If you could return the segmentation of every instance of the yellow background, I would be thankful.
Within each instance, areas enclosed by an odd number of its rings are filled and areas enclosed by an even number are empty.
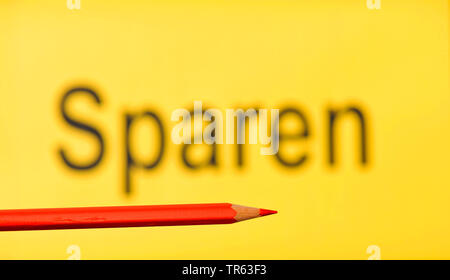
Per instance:
[[[74,244],[80,246],[82,259],[306,259],[368,259],[366,248],[371,245],[379,245],[382,259],[413,258],[450,258],[450,145],[450,113],[448,46],[448,0],[381,0],[381,10],[368,10],[365,0],[318,1],[260,0],[101,1],[81,0],[81,10],[68,10],[65,0],[51,1],[0,0],[0,208],[22,208],[219,202],[227,202],[279,210],[277,215],[230,225],[19,232],[0,232],[0,258],[67,259],[67,246]],[[308,161],[298,168],[286,169],[272,157],[259,155],[259,146],[247,147],[245,168],[236,168],[235,147],[219,146],[218,167],[193,172],[182,165],[179,146],[169,142],[171,128],[170,113],[177,108],[191,108],[194,100],[202,100],[207,106],[223,109],[258,105],[264,108],[279,108],[293,104],[306,114],[312,135],[297,146],[309,155]],[[133,193],[127,197],[123,190],[123,125],[125,112],[138,112],[147,108],[158,111],[166,131],[166,151],[158,168],[151,171],[133,171]],[[105,158],[96,169],[84,173],[71,170],[64,166],[57,152],[60,147],[67,149],[72,157],[82,160],[95,153],[97,146],[92,137],[69,126],[61,118],[58,105],[63,94],[70,86],[87,84],[95,88],[105,103],[98,107],[88,99],[71,102],[72,114],[96,125],[104,135],[106,143]],[[368,122],[369,166],[361,167],[355,145],[355,125],[350,121],[342,121],[338,144],[338,163],[332,168],[327,163],[327,108],[344,107],[352,103],[364,108]],[[151,152],[152,133],[143,121],[133,135],[137,153],[144,157]]]

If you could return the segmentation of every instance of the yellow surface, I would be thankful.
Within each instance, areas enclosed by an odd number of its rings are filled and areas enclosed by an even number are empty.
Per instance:
[[[79,247],[81,259],[230,259],[368,259],[366,248],[377,245],[382,259],[413,258],[435,259],[450,258],[450,172],[450,109],[448,47],[448,0],[381,0],[381,9],[368,10],[365,0],[318,1],[250,0],[81,1],[81,10],[68,10],[65,0],[39,1],[1,0],[0,5],[0,208],[16,208],[226,202],[279,210],[279,214],[231,225],[50,231],[0,233],[0,258],[68,259],[71,244]],[[307,153],[307,162],[296,168],[284,167],[272,156],[259,155],[259,146],[245,146],[243,169],[236,166],[236,146],[218,145],[218,167],[207,167],[193,171],[183,165],[180,147],[170,141],[172,110],[179,108],[192,108],[194,100],[200,100],[208,106],[221,109],[258,106],[269,109],[293,106],[302,111],[308,121],[310,137],[291,143],[292,155]],[[159,166],[153,170],[133,170],[131,195],[124,192],[124,141],[125,113],[138,113],[145,109],[157,112],[164,126],[166,148]],[[65,90],[75,85],[88,85],[97,91],[103,102],[100,106],[87,97],[73,98],[68,106],[71,115],[98,128],[105,139],[105,154],[99,166],[86,172],[73,170],[65,166],[57,151],[63,147],[73,160],[87,161],[96,155],[98,147],[95,137],[66,124],[58,107]],[[328,109],[345,108],[350,104],[362,109],[367,122],[368,164],[364,166],[359,159],[358,121],[349,114],[337,122],[336,165],[328,164]],[[146,159],[156,154],[155,127],[153,122],[144,119],[135,125],[131,134],[134,157]]]

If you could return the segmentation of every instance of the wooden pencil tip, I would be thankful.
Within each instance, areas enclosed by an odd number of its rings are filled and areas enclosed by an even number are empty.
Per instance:
[[[259,208],[250,207],[233,204],[232,203],[232,207],[236,212],[236,216],[233,218],[237,221],[241,221],[255,218],[273,214],[277,213],[277,211]]]
[[[260,216],[263,216],[275,214],[278,212],[274,210],[262,209],[261,207],[260,212]]]

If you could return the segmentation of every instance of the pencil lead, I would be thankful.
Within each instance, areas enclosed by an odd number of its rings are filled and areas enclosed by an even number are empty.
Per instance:
[[[262,209],[261,207],[260,212],[260,216],[263,216],[275,214],[278,212],[274,210]]]

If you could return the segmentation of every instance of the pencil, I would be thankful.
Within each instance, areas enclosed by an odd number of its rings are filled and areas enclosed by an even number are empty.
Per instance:
[[[0,210],[0,231],[43,230],[67,229],[106,228],[129,227],[165,226],[188,225],[229,224],[245,220],[277,213],[276,211],[251,207],[242,206],[228,203],[216,203],[214,204],[190,204],[168,205],[128,206],[96,207],[58,208],[36,209],[24,209]]]

